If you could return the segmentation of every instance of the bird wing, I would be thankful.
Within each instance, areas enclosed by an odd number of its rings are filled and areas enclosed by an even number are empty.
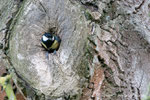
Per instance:
[[[55,40],[51,47],[47,48],[50,49],[57,49],[59,45],[58,41],[56,40]]]

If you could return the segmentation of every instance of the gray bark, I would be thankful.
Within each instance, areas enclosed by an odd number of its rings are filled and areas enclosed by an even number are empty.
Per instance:
[[[124,1],[118,0],[74,0],[26,0],[20,1],[14,0],[0,0],[0,34],[1,50],[0,48],[1,58],[0,65],[5,65],[9,69],[10,73],[15,73],[13,78],[16,84],[20,86],[27,87],[26,90],[28,93],[29,98],[38,95],[40,99],[50,99],[54,100],[59,99],[74,100],[141,100],[146,95],[148,95],[150,78],[149,77],[150,64],[149,55],[150,44],[149,21],[149,0],[128,0]],[[62,41],[59,49],[57,55],[49,54],[49,59],[46,58],[45,52],[41,46],[40,39],[44,32],[48,32],[52,30],[61,37]]]

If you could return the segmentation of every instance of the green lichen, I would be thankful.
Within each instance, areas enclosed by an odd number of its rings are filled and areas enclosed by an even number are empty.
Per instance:
[[[91,22],[100,23],[100,19],[95,19],[92,15],[90,11],[86,10],[84,10],[84,15],[86,19],[86,20],[90,20]]]
[[[88,20],[94,20],[94,19],[90,13],[89,11],[84,11],[85,18]]]
[[[149,96],[147,97],[145,97],[147,98],[143,100],[150,100],[150,96]]]
[[[16,100],[16,97],[13,91],[13,89],[11,85],[11,82],[10,81],[12,76],[10,75],[8,75],[4,77],[0,77],[0,83],[4,89],[9,99],[10,100]]]
[[[92,66],[90,66],[92,63],[95,52],[95,51],[92,46],[93,46],[93,43],[90,42],[88,38],[87,40],[84,48],[84,52],[85,52],[79,65],[77,69],[78,69],[78,73],[80,77],[81,76],[85,78],[86,80],[84,81],[88,82],[90,77],[90,67]],[[84,85],[83,87],[85,87]]]

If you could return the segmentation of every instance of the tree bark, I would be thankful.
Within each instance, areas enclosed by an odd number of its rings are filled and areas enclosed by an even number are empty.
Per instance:
[[[64,100],[142,100],[147,94],[148,96],[150,78],[149,77],[150,64],[149,55],[150,50],[149,21],[149,0],[125,0],[127,1],[119,0],[77,0],[25,0],[21,1],[17,0],[0,0],[0,38],[1,46],[0,52],[1,54],[0,63],[8,68],[10,73],[15,73],[13,80],[20,86],[27,87],[26,90],[28,94],[27,98],[32,98],[37,99],[35,96],[38,96],[38,99]],[[40,41],[41,37],[44,32],[51,32],[51,31],[60,36],[62,41],[59,49],[56,55],[50,54],[47,60],[45,52],[41,46]]]

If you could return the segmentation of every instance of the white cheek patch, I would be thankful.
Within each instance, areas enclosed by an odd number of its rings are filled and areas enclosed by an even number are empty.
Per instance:
[[[54,37],[53,35],[52,41],[54,41]]]
[[[47,37],[43,35],[43,37],[42,35],[43,41],[47,41],[49,39]]]

